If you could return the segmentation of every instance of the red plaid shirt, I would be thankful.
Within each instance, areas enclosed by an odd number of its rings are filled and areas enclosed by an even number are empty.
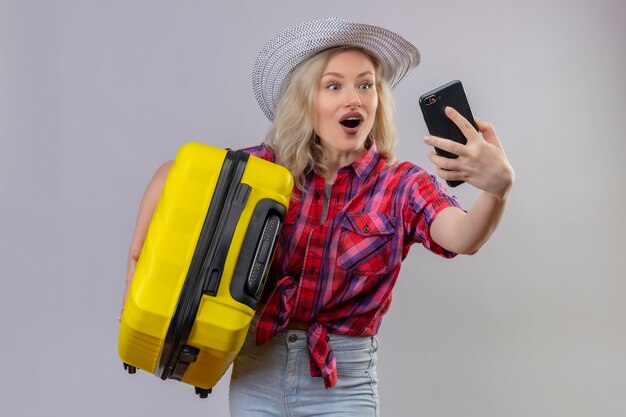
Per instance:
[[[383,316],[391,303],[392,291],[400,270],[401,262],[407,255],[411,244],[420,243],[431,251],[447,258],[455,255],[436,244],[429,235],[430,224],[440,210],[450,206],[460,207],[456,198],[448,196],[435,178],[419,167],[407,162],[389,164],[378,152],[374,144],[356,162],[339,170],[327,202],[327,217],[322,220],[326,179],[313,169],[306,177],[304,191],[294,190],[263,297],[266,304],[261,312],[256,331],[256,342],[261,345],[286,328],[291,318],[310,323],[307,333],[312,376],[323,376],[326,388],[335,386],[337,376],[336,361],[328,342],[327,332],[355,336],[371,336],[377,333]],[[274,160],[272,149],[262,145],[245,151],[270,161]]]

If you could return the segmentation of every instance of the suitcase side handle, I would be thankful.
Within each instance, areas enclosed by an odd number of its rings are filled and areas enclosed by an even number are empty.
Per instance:
[[[263,199],[257,205],[253,213],[242,245],[238,262],[232,277],[230,289],[231,295],[234,299],[248,306],[254,310],[256,308],[267,278],[284,220],[286,210],[284,206],[273,200]]]

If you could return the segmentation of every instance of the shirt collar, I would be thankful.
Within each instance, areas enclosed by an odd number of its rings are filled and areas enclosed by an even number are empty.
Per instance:
[[[376,168],[381,157],[377,150],[376,144],[372,142],[371,146],[355,161],[350,165],[356,174],[362,182],[365,182]]]
[[[337,171],[340,173],[348,169],[352,168],[359,179],[364,183],[375,170],[382,156],[378,152],[376,144],[373,141],[370,146],[366,148],[362,155],[360,155],[358,159],[351,164],[341,168]],[[307,168],[307,175],[313,172],[317,173],[317,169],[311,169],[309,165]]]

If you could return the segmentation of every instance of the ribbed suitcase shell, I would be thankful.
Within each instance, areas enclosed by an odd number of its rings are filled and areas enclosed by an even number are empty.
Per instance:
[[[179,300],[213,196],[228,151],[197,143],[189,143],[180,148],[170,171],[149,228],[137,265],[122,317],[118,340],[119,356],[125,364],[162,376],[159,366],[163,367],[164,342]],[[211,389],[225,373],[243,344],[259,297],[246,303],[234,298],[231,282],[254,210],[261,202],[269,200],[287,210],[294,179],[285,168],[250,155],[240,182],[250,187],[245,206],[235,228],[217,290],[215,295],[203,294],[186,344],[200,350],[198,356],[186,369],[182,381],[202,389]]]

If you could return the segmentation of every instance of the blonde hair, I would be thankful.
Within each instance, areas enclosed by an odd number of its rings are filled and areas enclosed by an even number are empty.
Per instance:
[[[372,55],[360,48],[348,47],[341,47],[324,51],[310,58],[299,65],[294,72],[277,106],[275,120],[264,142],[274,151],[275,162],[287,168],[293,175],[297,186],[302,189],[306,173],[314,166],[324,172],[327,166],[323,150],[319,140],[313,129],[313,113],[319,80],[329,60],[338,52],[348,50],[357,50],[368,56],[374,65],[378,103],[373,126],[368,139],[376,144],[379,153],[388,159],[389,164],[395,161],[394,149],[397,141],[397,134],[393,117],[393,104],[389,87],[381,75],[380,65]]]

